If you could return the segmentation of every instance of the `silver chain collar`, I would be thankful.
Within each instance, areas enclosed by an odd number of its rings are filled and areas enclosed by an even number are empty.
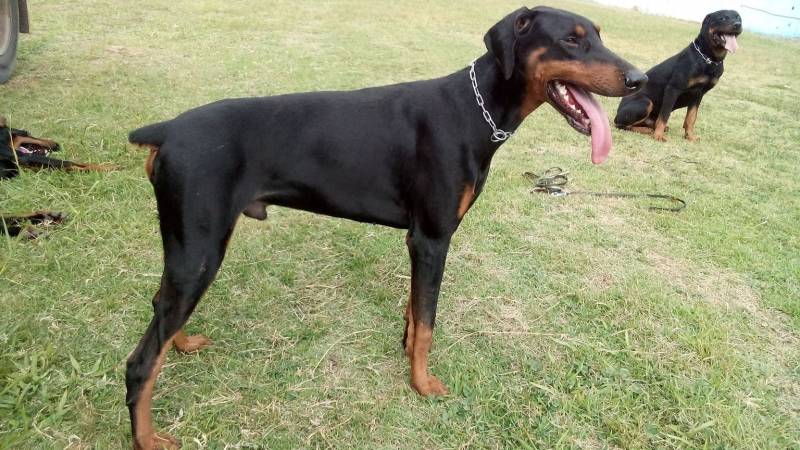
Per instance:
[[[475,71],[475,61],[471,61],[469,74],[470,78],[477,102],[482,111],[484,119],[490,126],[493,132],[490,139],[493,142],[501,142],[510,138],[515,133],[505,131],[501,129],[498,129],[490,114],[484,106],[484,100],[478,89]]]
[[[720,62],[714,61],[712,60],[702,52],[699,48],[696,43],[696,39],[695,41],[691,41],[695,49],[700,55],[707,64],[709,65],[713,64],[716,65],[720,64]]]

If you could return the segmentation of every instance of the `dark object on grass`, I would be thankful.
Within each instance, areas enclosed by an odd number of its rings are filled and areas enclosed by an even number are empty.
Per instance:
[[[647,207],[650,210],[657,210],[673,212],[678,212],[682,210],[686,207],[686,202],[678,197],[664,194],[613,192],[579,191],[569,191],[564,188],[568,182],[568,172],[564,172],[560,167],[553,167],[548,169],[541,175],[530,172],[523,173],[523,175],[534,183],[534,188],[532,192],[546,193],[557,197],[571,195],[588,195],[602,197],[627,198],[643,198],[664,199],[677,204],[676,206],[670,208],[654,206]]]
[[[28,15],[27,0],[0,0],[0,84],[5,83],[10,77],[15,64],[18,39],[19,33],[29,33],[29,20]]]
[[[728,52],[734,53],[738,47],[737,38],[742,31],[741,19],[738,13],[732,10],[722,10],[707,15],[702,24],[700,33],[691,44],[680,52],[650,69],[647,74],[649,80],[645,88],[638,93],[622,100],[619,106],[614,124],[619,128],[652,135],[657,141],[666,141],[664,135],[670,115],[674,110],[686,107],[687,111],[683,127],[685,131],[685,138],[691,141],[698,140],[694,133],[694,127],[700,102],[705,94],[716,85],[724,70],[723,62]]]
[[[15,236],[22,235],[29,239],[34,239],[43,235],[45,229],[51,226],[63,223],[66,219],[67,215],[63,213],[50,211],[39,211],[31,214],[16,216],[0,216],[0,234],[7,234],[11,236]]]
[[[240,214],[264,220],[267,205],[276,205],[409,230],[406,239],[411,261],[411,285],[403,343],[411,364],[411,386],[423,396],[447,394],[445,386],[427,370],[438,297],[451,237],[484,187],[493,154],[530,113],[547,101],[579,132],[591,135],[593,162],[605,161],[612,144],[607,116],[589,91],[606,96],[621,96],[636,92],[647,81],[644,74],[603,46],[597,26],[584,17],[554,8],[519,8],[492,27],[484,37],[488,52],[469,66],[443,78],[347,92],[317,92],[270,97],[225,100],[188,111],[174,119],[130,132],[129,141],[151,149],[144,168],[155,190],[166,262],[160,288],[153,300],[154,318],[127,363],[127,397],[135,448],[176,447],[175,439],[155,433],[151,421],[152,387],[171,343],[180,351],[196,351],[209,343],[204,336],[187,336],[182,328],[220,267],[231,233]]]
[[[5,117],[0,117],[0,180],[15,177],[19,174],[19,167],[25,167],[36,169],[57,169],[71,171],[107,171],[117,169],[114,165],[103,164],[99,165],[82,163],[55,159],[48,156],[51,152],[59,151],[59,145],[54,141],[47,139],[33,137],[25,130],[8,127]]]

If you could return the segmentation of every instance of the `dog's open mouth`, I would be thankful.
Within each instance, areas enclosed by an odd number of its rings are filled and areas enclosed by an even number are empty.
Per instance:
[[[735,53],[738,48],[737,34],[718,34],[719,38],[722,42],[724,47],[727,51],[731,53]]]
[[[56,147],[54,148],[49,146],[41,145],[37,143],[29,142],[23,142],[16,146],[16,151],[22,154],[34,154],[42,156],[48,156],[52,151],[56,151],[59,149]]]
[[[588,91],[573,84],[557,80],[553,80],[547,83],[547,95],[550,104],[565,117],[568,123],[580,133],[591,136],[592,152],[591,160],[595,164],[603,163],[608,156],[612,145],[610,128],[607,116],[601,105],[597,101]]]
[[[722,47],[730,53],[735,53],[738,49],[737,37],[741,34],[742,30],[741,26],[729,26],[731,27],[717,28],[712,32],[713,36],[712,43],[715,47]]]
[[[34,144],[23,144],[19,145],[16,149],[19,153],[26,154],[35,154],[45,156],[47,156],[50,152],[49,148],[42,146]]]

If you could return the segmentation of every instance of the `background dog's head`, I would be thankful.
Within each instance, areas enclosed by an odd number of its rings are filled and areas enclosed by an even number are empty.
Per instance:
[[[742,21],[740,15],[734,10],[721,10],[709,14],[705,17],[702,24],[700,36],[708,43],[714,54],[717,59],[723,59],[728,52],[734,53],[738,48],[737,37],[742,33]]]

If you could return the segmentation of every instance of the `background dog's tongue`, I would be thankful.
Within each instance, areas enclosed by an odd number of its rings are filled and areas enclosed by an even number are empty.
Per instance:
[[[735,35],[729,34],[724,34],[723,37],[725,41],[725,49],[732,53],[735,53],[738,48],[738,45],[737,40]]]
[[[589,117],[591,124],[591,136],[592,152],[591,159],[594,164],[600,164],[606,160],[610,152],[612,144],[611,132],[607,116],[602,107],[591,94],[583,89],[573,85],[565,84],[570,93],[580,105]]]

